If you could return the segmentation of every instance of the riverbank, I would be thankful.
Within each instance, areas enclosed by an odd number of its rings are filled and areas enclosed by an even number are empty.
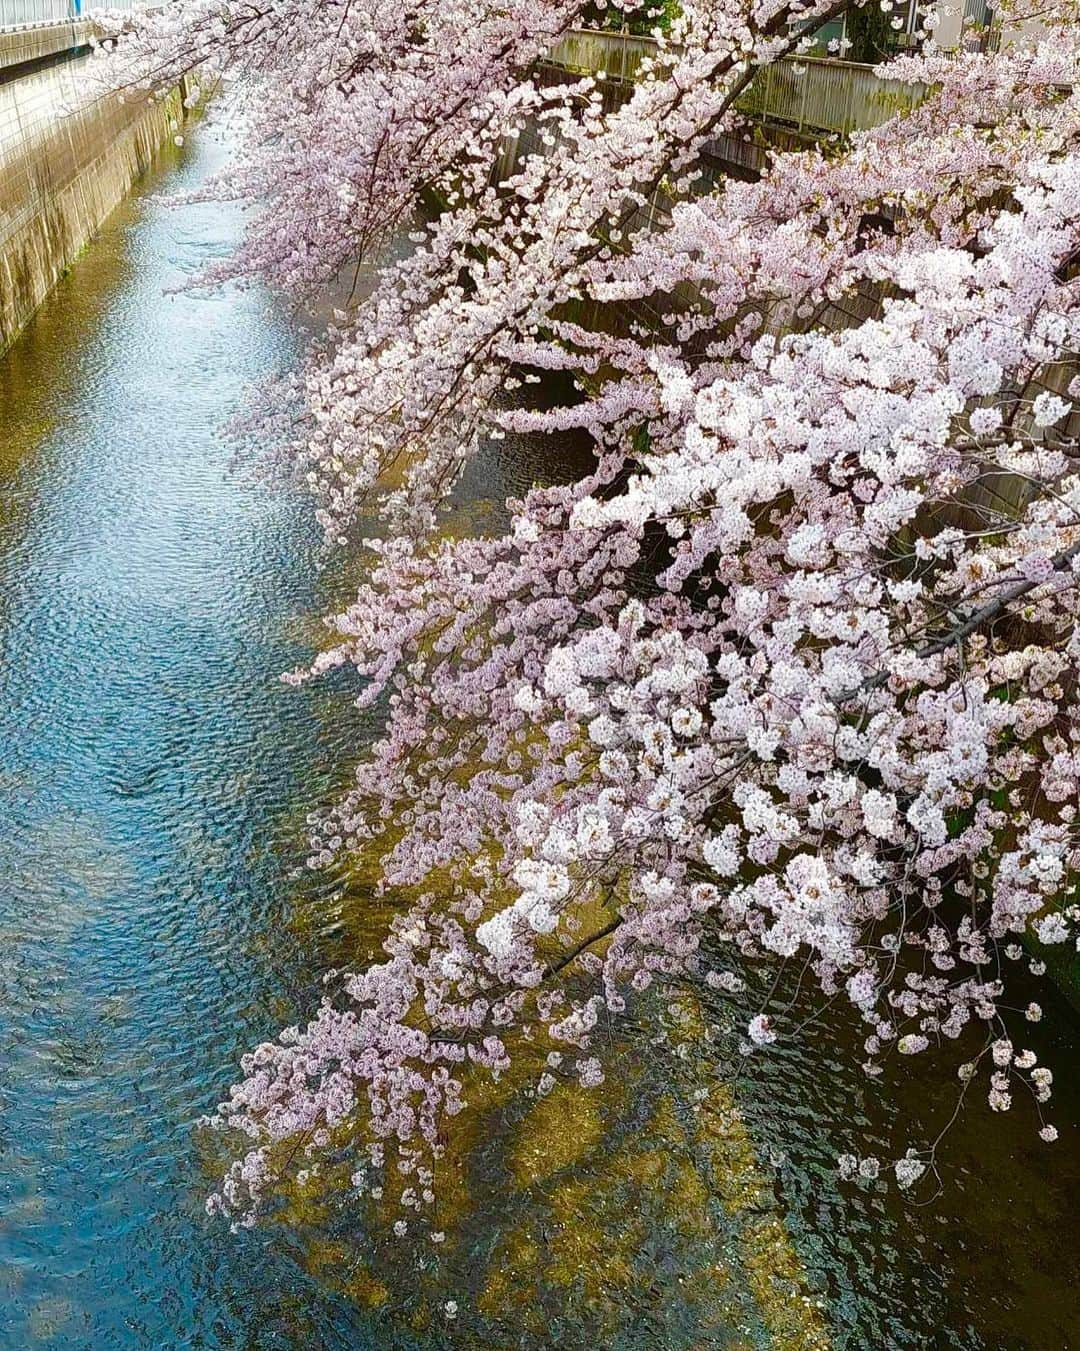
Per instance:
[[[88,81],[89,55],[77,49],[72,57],[64,53],[5,70],[0,94],[0,352],[8,346],[109,215],[150,168],[162,146],[181,131],[185,117],[185,87],[180,87],[161,100],[105,94]]]

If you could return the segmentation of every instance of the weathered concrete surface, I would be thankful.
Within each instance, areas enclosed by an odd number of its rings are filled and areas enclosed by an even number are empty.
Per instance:
[[[87,78],[88,56],[40,67],[0,83],[0,351],[9,344],[105,219],[149,166],[158,148],[176,129],[184,114],[179,92],[163,102],[125,101],[114,95],[104,95]]]
[[[59,24],[44,24],[0,31],[0,78],[8,78],[13,72],[13,68],[59,55],[88,45],[93,29],[92,24],[84,20]]]

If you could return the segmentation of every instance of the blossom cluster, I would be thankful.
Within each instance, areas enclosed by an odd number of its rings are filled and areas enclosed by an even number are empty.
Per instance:
[[[1043,10],[1043,42],[1002,55],[905,55],[888,72],[931,89],[919,109],[835,146],[773,152],[760,179],[699,190],[701,157],[718,135],[743,133],[735,101],[756,68],[797,47],[803,26],[844,6],[713,0],[685,3],[627,98],[611,107],[597,78],[538,81],[533,61],[577,16],[573,4],[427,0],[413,7],[185,0],[140,23],[120,55],[147,82],[172,77],[191,53],[218,70],[259,69],[246,153],[217,190],[263,206],[231,271],[307,296],[402,227],[425,197],[440,204],[367,298],[349,304],[293,382],[293,452],[330,538],[344,541],[375,491],[393,530],[368,544],[373,565],[310,674],[348,665],[386,721],[344,800],[315,828],[313,865],[362,849],[381,853],[383,888],[419,896],[391,925],[383,962],[352,976],[308,1025],[254,1051],[218,1118],[253,1142],[214,1204],[246,1219],[265,1200],[279,1162],[352,1140],[376,1168],[392,1159],[427,1205],[446,1120],[461,1110],[471,1075],[505,1073],[516,1028],[553,1044],[542,1093],[560,1076],[599,1082],[594,1031],[652,984],[692,978],[738,1000],[747,963],[794,964],[821,999],[845,998],[864,1027],[865,1071],[954,1042],[977,1048],[960,1076],[1003,1112],[1022,1079],[1041,1113],[1053,1079],[1009,1032],[1009,964],[1029,963],[1022,942],[1073,943],[1079,874],[1080,494],[1071,369],[1080,348],[1080,101],[1071,15]],[[572,427],[591,434],[596,458],[585,478],[511,502],[512,528],[495,537],[448,539],[437,531],[439,509],[467,458],[509,429],[557,435]],[[504,397],[544,371],[578,376],[575,401],[543,410]],[[785,1034],[784,1017],[769,1007],[747,1013],[747,1052]],[[911,1152],[891,1167],[900,1188],[916,1187],[928,1163]],[[667,223],[640,224],[661,185],[676,201]],[[527,123],[542,147],[512,162],[504,151]],[[844,1169],[867,1179],[880,1165],[856,1159]]]

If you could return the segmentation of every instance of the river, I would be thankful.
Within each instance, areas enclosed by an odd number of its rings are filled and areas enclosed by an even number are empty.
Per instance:
[[[222,160],[224,146],[204,127],[108,225],[0,365],[0,1348],[241,1348],[245,1351],[609,1346],[624,1351],[820,1345],[842,1348],[1064,1348],[1080,1340],[1080,1095],[1078,1018],[1055,996],[1025,1041],[1058,1070],[1057,1146],[1041,1147],[1025,1111],[1002,1121],[973,1106],[942,1146],[942,1195],[914,1209],[876,1188],[840,1191],[832,1167],[853,1126],[894,1149],[896,1113],[906,1111],[916,1137],[948,1116],[948,1075],[866,1088],[835,1052],[852,1030],[824,1023],[813,1044],[769,1057],[731,1089],[711,1038],[725,1013],[689,999],[664,1014],[664,1034],[630,1020],[608,1049],[617,1071],[600,1094],[488,1105],[497,1129],[473,1140],[455,1230],[437,1257],[364,1230],[369,1217],[298,1196],[289,1221],[235,1237],[202,1212],[222,1145],[192,1127],[228,1087],[240,1052],[313,1006],[321,970],[374,940],[378,910],[357,919],[357,879],[300,877],[305,813],[343,783],[352,749],[369,733],[341,683],[294,691],[276,678],[311,654],[316,616],[340,582],[323,565],[307,501],[234,466],[219,429],[253,386],[296,355],[296,325],[257,292],[163,297],[163,291],[234,245],[241,220],[221,205],[165,206],[151,191],[195,186]],[[509,441],[485,454],[458,489],[459,514],[476,526],[544,470],[537,447]]]

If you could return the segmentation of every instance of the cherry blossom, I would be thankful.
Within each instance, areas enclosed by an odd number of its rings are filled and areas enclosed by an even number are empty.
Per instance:
[[[1041,1138],[1053,1074],[1015,1049],[1009,971],[1029,941],[1076,943],[1080,775],[1080,499],[1072,371],[1080,345],[1080,107],[1072,10],[1043,7],[1039,44],[994,55],[923,52],[894,59],[887,73],[931,90],[919,108],[839,144],[772,152],[759,179],[711,182],[701,168],[717,137],[745,135],[736,100],[759,67],[797,48],[801,31],[844,7],[719,0],[684,3],[624,100],[606,101],[598,78],[540,79],[535,62],[583,14],[572,3],[424,0],[413,6],[183,0],[134,24],[108,67],[132,83],[162,86],[190,67],[235,80],[246,129],[238,162],[208,189],[254,207],[244,248],[201,279],[255,278],[315,306],[329,281],[373,258],[386,258],[371,295],[352,294],[300,367],[253,412],[247,433],[285,447],[331,541],[365,550],[370,567],[304,680],[347,666],[381,725],[344,798],[314,826],[310,864],[376,852],[383,893],[406,895],[376,965],[351,973],[309,1022],[252,1051],[216,1120],[251,1140],[211,1205],[248,1223],[285,1171],[346,1140],[366,1168],[429,1176],[475,1076],[505,1076],[522,1030],[551,1048],[541,1093],[601,1082],[596,1032],[650,987],[695,980],[738,1004],[750,964],[798,969],[804,1001],[845,999],[864,1030],[865,1071],[958,1046],[961,1092],[977,1081],[995,1112],[1034,1099]],[[506,533],[454,539],[440,527],[447,496],[467,459],[509,430],[558,436],[582,428],[596,452],[585,477],[511,501]],[[747,1055],[765,1054],[808,1010],[740,1005]],[[575,381],[575,395],[554,409],[529,403],[529,385],[544,373]],[[934,1160],[911,1151],[888,1168],[901,1190],[916,1187]],[[382,513],[382,538],[355,541],[371,511]],[[434,1187],[420,1181],[409,1198],[422,1211]],[[527,128],[540,148],[512,153]],[[852,1155],[841,1171],[871,1179]]]

